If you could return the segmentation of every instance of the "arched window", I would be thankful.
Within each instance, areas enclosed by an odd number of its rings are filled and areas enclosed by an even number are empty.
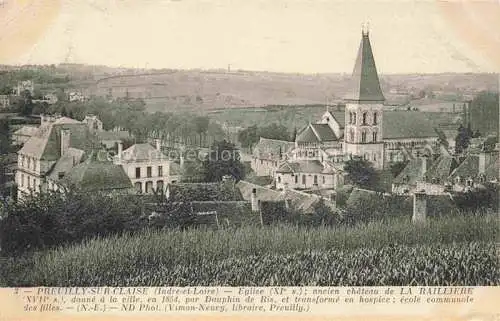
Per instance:
[[[373,142],[376,142],[378,137],[376,136],[378,136],[376,131],[375,130],[372,134],[373,138],[372,136],[373,140]]]
[[[349,140],[352,142],[354,142],[354,130],[351,129],[349,135]]]
[[[366,143],[366,137],[367,139],[366,135],[366,131],[362,131],[361,137],[361,141],[362,143]]]
[[[353,124],[356,124],[356,116],[357,118],[356,112],[353,112]]]
[[[377,120],[378,115],[375,111],[373,114],[373,124],[376,125],[377,125],[377,124],[378,118]]]
[[[158,182],[157,180],[157,191],[159,191],[163,192],[164,190],[164,184],[163,180],[159,180]]]
[[[365,111],[362,115],[362,124],[365,125],[367,124],[367,114]]]
[[[151,181],[147,181],[145,185],[146,193],[152,193],[153,189],[153,182]]]
[[[136,182],[134,185],[136,190],[138,193],[142,193],[142,183],[140,182]]]

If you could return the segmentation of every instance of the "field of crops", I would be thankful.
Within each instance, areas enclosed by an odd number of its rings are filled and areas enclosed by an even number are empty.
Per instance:
[[[461,217],[435,220],[426,226],[416,227],[407,221],[379,222],[352,228],[321,228],[301,229],[289,226],[276,226],[264,228],[251,227],[234,230],[211,231],[207,230],[145,232],[135,236],[125,236],[93,240],[84,244],[38,253],[30,259],[23,262],[12,262],[0,268],[3,272],[0,285],[19,286],[25,285],[64,286],[148,286],[227,285],[231,286],[288,285],[500,285],[500,268],[495,247],[498,231],[496,216],[480,217]]]

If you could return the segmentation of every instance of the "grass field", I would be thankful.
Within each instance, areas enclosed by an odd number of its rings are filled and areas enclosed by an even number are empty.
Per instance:
[[[403,284],[436,285],[500,285],[500,272],[495,246],[498,233],[498,225],[495,216],[480,217],[459,217],[433,220],[426,226],[415,227],[407,220],[399,219],[386,223],[379,222],[350,228],[321,228],[301,229],[293,226],[249,227],[232,230],[147,231],[135,236],[127,235],[89,241],[83,244],[36,253],[27,260],[8,260],[1,269],[0,286],[140,286],[229,285],[233,286],[270,285],[399,285]]]

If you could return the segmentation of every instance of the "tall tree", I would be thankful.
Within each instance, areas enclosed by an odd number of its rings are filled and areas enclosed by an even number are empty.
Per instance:
[[[243,165],[240,160],[240,155],[234,144],[233,144],[225,140],[213,143],[208,156],[203,162],[203,166],[205,170],[206,177],[206,181],[213,182],[222,180],[223,176],[228,175],[234,177],[237,181],[242,179],[244,176],[245,170]]]
[[[470,142],[471,135],[469,130],[461,125],[460,125],[458,129],[457,130],[457,134],[455,138],[455,152],[456,154],[460,154],[465,151],[468,147]]]
[[[378,185],[379,178],[377,173],[370,162],[362,158],[353,158],[355,159],[348,160],[345,164],[344,170],[347,172],[347,181],[356,186],[363,188],[374,188]]]

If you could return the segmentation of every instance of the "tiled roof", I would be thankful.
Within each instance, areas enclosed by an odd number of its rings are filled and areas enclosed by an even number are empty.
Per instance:
[[[426,175],[423,171],[423,164],[424,158],[419,157],[409,161],[408,165],[404,168],[398,176],[394,178],[393,183],[398,184],[415,185],[418,181],[422,181]],[[431,167],[429,166],[430,161],[428,158],[426,161],[429,162],[427,168]]]
[[[149,161],[161,159],[166,159],[166,156],[162,152],[158,150],[148,143],[143,143],[139,144],[135,144],[123,151],[122,159],[126,161]]]
[[[252,190],[255,189],[257,199],[261,201],[281,201],[286,200],[290,201],[290,205],[294,208],[304,212],[305,213],[309,213],[313,210],[313,206],[320,200],[319,196],[291,189],[287,189],[286,191],[279,191],[264,187],[244,181],[239,181],[235,186],[240,190],[242,197],[249,202],[251,199]]]
[[[328,124],[312,124],[310,125],[314,131],[317,135],[318,139],[322,142],[334,141],[338,140],[338,139],[333,131]]]
[[[14,132],[13,135],[28,136],[32,136],[38,131],[38,127],[32,126],[23,126]]]
[[[346,100],[362,101],[384,101],[384,97],[380,87],[380,84],[374,59],[368,33],[363,33],[356,60],[355,65],[350,83],[349,90],[345,97]]]
[[[425,174],[426,181],[432,182],[434,178],[437,182],[442,183],[446,181],[454,169],[458,166],[457,162],[454,157],[445,151],[439,157],[433,164]]]
[[[416,138],[439,137],[435,129],[439,125],[426,117],[428,116],[418,112],[395,111],[391,112],[384,112],[383,119],[383,138],[386,139],[409,138]]]
[[[262,136],[257,144],[254,148],[253,153],[254,156],[260,159],[279,160],[280,158],[280,153],[285,154],[291,150],[295,146],[294,142],[262,138]]]
[[[58,119],[54,122],[42,125],[34,135],[30,137],[19,152],[19,153],[44,160],[59,160],[61,153],[60,147],[61,145],[61,130],[66,129],[70,131],[70,147],[80,149],[85,151],[89,151],[93,148],[98,145],[96,136],[92,134],[84,124],[65,117]]]
[[[48,178],[54,181],[59,181],[59,173],[63,173],[65,175],[69,173],[72,169],[80,163],[84,155],[84,152],[85,151],[73,148],[69,148],[67,154],[63,156],[55,163],[54,167],[50,170],[48,174]]]
[[[68,186],[75,186],[81,189],[89,191],[111,190],[128,189],[132,189],[132,183],[121,165],[116,165],[110,161],[102,160],[106,157],[98,157],[98,153],[94,151],[86,161],[76,166],[67,174],[61,180],[61,184]]]
[[[500,160],[499,158],[495,158],[497,159],[493,162],[486,168],[485,173],[487,179],[490,180],[494,180],[496,179],[498,181],[500,177],[499,171],[500,169]]]
[[[320,141],[319,139],[309,124],[303,131],[298,134],[296,138],[296,142],[301,143],[317,143]]]
[[[317,160],[302,160],[304,161],[289,162],[285,162],[281,164],[277,171],[277,172],[290,173],[290,172],[297,173],[323,173],[324,169],[325,169],[321,162]]]

